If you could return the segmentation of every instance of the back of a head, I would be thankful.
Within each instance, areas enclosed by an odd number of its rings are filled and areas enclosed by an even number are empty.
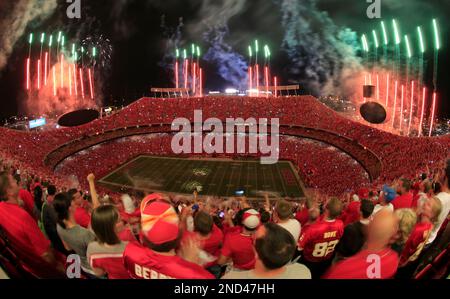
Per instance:
[[[343,205],[341,201],[337,198],[334,198],[334,197],[330,199],[327,205],[328,215],[329,218],[332,219],[336,219],[339,215],[340,217],[343,207]]]
[[[55,186],[53,185],[49,185],[47,188],[47,192],[49,196],[53,196],[57,193],[55,192],[57,191]]]
[[[272,270],[278,269],[284,266],[290,262],[295,252],[296,245],[293,237],[287,230],[276,224],[272,223],[267,223],[260,228],[256,234],[255,248],[259,259],[267,269]]]
[[[111,245],[119,244],[120,240],[117,235],[115,229],[116,225],[119,220],[119,214],[115,206],[111,205],[104,205],[95,209],[92,213],[91,222],[91,226],[99,242],[99,243]]]
[[[383,247],[388,245],[390,240],[393,236],[397,230],[397,219],[392,211],[386,208],[382,208],[379,212],[376,213],[373,219],[370,223],[368,229],[368,236],[367,238],[368,244],[376,244]]]
[[[402,178],[401,181],[402,183],[402,187],[406,190],[404,191],[409,192],[411,190],[412,186],[412,185],[411,181],[405,178]]]
[[[293,213],[291,203],[283,199],[280,199],[277,203],[275,209],[276,212],[280,220],[286,220],[290,219]]]
[[[155,193],[144,198],[141,204],[141,225],[144,245],[157,252],[169,252],[178,247],[181,236],[181,231],[179,227],[179,218],[173,206],[163,199],[163,195]]]
[[[57,215],[58,220],[58,224],[64,228],[65,228],[64,220],[68,220],[69,218],[69,211],[71,204],[72,200],[70,195],[66,193],[58,193],[57,195],[56,193],[53,203],[53,207]]]
[[[374,205],[372,201],[365,199],[364,198],[361,202],[360,211],[363,218],[365,219],[369,218],[372,214],[374,210]]]
[[[213,228],[213,218],[207,213],[203,211],[198,211],[200,212],[197,212],[194,218],[194,230],[203,236],[206,236],[211,233],[211,232]]]
[[[399,238],[398,242],[402,244],[406,242],[409,236],[417,222],[417,216],[415,212],[411,209],[400,209],[395,211],[395,215],[397,216],[398,220]]]

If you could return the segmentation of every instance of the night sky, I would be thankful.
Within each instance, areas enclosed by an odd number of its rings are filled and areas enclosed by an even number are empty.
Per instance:
[[[202,63],[208,76],[205,86],[206,90],[223,89],[233,86],[233,82],[239,80],[240,62],[246,61],[248,44],[256,38],[270,45],[273,55],[272,61],[273,71],[286,83],[298,82],[309,92],[318,96],[323,90],[323,82],[332,77],[336,81],[336,74],[319,68],[304,61],[326,60],[323,66],[339,64],[340,54],[330,53],[330,45],[340,51],[334,40],[338,30],[348,28],[355,33],[357,44],[362,33],[369,33],[375,28],[379,28],[380,19],[370,20],[366,15],[367,4],[365,0],[220,0],[81,0],[81,19],[68,19],[66,15],[67,4],[65,0],[1,0],[0,5],[0,44],[11,43],[11,51],[0,45],[0,51],[6,59],[3,66],[0,55],[0,98],[1,102],[0,119],[20,113],[24,82],[24,60],[28,52],[28,33],[64,31],[70,43],[91,36],[103,36],[109,39],[113,50],[111,59],[108,63],[109,67],[102,70],[102,91],[104,104],[128,104],[149,93],[151,86],[171,87],[170,58],[176,44],[180,47],[187,47],[193,42],[200,45],[204,54],[208,54]],[[439,0],[382,0],[382,19],[389,23],[395,17],[400,24],[403,33],[415,34],[416,26],[429,27],[427,47],[431,48],[433,44],[431,37],[431,18],[437,18],[440,24],[442,47],[439,57],[438,91],[440,95],[438,111],[441,117],[450,117],[449,90],[449,35],[447,14],[450,9],[450,2]],[[297,7],[302,2],[301,21],[285,21],[289,7]],[[42,13],[36,12],[36,18],[29,17],[30,13],[19,6],[30,2],[36,2],[36,7],[42,7]],[[307,39],[297,40],[287,53],[285,43],[289,30]],[[428,50],[427,82],[431,81],[432,52]],[[314,53],[308,52],[308,45],[303,43],[314,43]],[[22,28],[13,22],[21,18],[25,20]],[[48,8],[44,8],[43,2],[53,4]],[[317,73],[305,75],[310,69]],[[298,53],[293,53],[293,48],[298,49]]]

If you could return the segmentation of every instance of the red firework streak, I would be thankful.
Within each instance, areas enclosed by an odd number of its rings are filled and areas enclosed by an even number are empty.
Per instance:
[[[77,69],[75,64],[73,64],[73,71],[74,87],[75,95],[78,96],[77,83],[77,78],[76,69]]]
[[[404,104],[404,85],[402,85],[401,88],[401,106],[400,113],[401,111],[400,116],[400,126],[399,130],[401,131],[402,130],[403,120],[403,114],[404,110],[403,112]]]
[[[267,66],[265,68],[265,77],[266,93],[266,97],[269,97],[269,70]]]
[[[27,58],[26,65],[26,89],[29,90],[30,88],[30,58]]]
[[[91,98],[93,101],[94,97],[94,93],[93,84],[91,72],[91,70],[89,67],[88,72],[89,82],[90,88],[90,92]]]
[[[179,66],[178,59],[175,64],[175,75],[176,87],[178,90],[179,86]]]
[[[386,86],[387,84],[386,93],[386,106],[388,109],[389,105],[388,107],[389,101],[389,92],[390,76],[388,72],[387,77],[387,82]]]
[[[196,92],[196,71],[197,65],[194,61],[192,68],[192,76],[193,80],[192,84],[193,88],[193,93],[195,96]]]
[[[69,63],[68,71],[69,77],[68,75],[69,81],[69,93],[71,97],[72,95],[72,77],[71,66]]]
[[[40,74],[41,64],[41,60],[39,59],[37,63],[37,88],[39,91],[40,87]]]
[[[393,108],[392,127],[396,126],[395,125],[396,108],[397,101],[398,87],[398,81],[395,81],[394,96],[394,104]]]
[[[57,95],[56,84],[56,73],[55,66],[52,67],[52,71],[53,87],[53,94],[56,98]]]
[[[200,97],[203,97],[203,71],[201,67],[199,70],[199,93]]]
[[[45,52],[45,59],[44,74],[44,85],[47,86],[47,82],[48,70],[48,52]]]
[[[432,109],[431,114],[432,112],[431,118],[430,129],[429,133],[429,137],[433,136],[432,135],[433,127],[435,120],[436,101],[437,95],[435,91],[433,94],[433,100]]]
[[[255,73],[256,80],[256,84],[257,96],[259,96],[259,66],[260,65],[256,64],[255,69],[256,75]]]
[[[184,74],[184,88],[187,89],[188,87],[188,59],[185,59]]]
[[[426,89],[424,86],[423,90],[422,105],[422,106],[420,119],[418,131],[418,136],[419,138],[422,134],[422,130],[424,114],[425,105],[426,97]]]
[[[380,95],[379,82],[379,76],[377,73],[376,77],[377,83],[377,101],[381,100],[380,99]]]
[[[83,77],[82,68],[79,68],[80,82],[81,89],[82,95],[83,100],[85,97],[84,88],[84,84]]]
[[[277,80],[278,82],[276,75],[274,78],[275,93],[275,97],[279,97],[278,96],[277,90],[278,84]]]
[[[61,88],[64,88],[64,54],[61,54],[61,77],[60,75],[61,79]]]
[[[413,80],[411,83],[411,94],[410,111],[409,122],[408,126],[408,130],[407,134],[409,137],[410,133],[412,120],[413,114],[413,109],[414,91],[414,87],[415,85]]]

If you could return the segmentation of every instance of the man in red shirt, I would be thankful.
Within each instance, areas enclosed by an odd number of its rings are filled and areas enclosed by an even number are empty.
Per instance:
[[[19,192],[19,198],[24,204],[24,209],[34,218],[35,218],[34,209],[34,200],[32,195],[26,188],[26,184],[22,183],[22,187]]]
[[[396,277],[401,278],[411,278],[418,265],[417,260],[423,249],[433,229],[433,224],[437,221],[442,209],[442,205],[439,199],[433,196],[425,201],[422,207],[419,215],[420,219],[413,229],[405,245],[400,258],[400,267]]]
[[[397,188],[397,193],[401,195],[397,197],[391,202],[394,207],[394,210],[408,208],[412,208],[413,202],[413,195],[411,191],[411,181],[407,179],[400,179],[400,184]]]
[[[319,278],[331,263],[335,248],[343,234],[344,226],[342,221],[336,219],[342,213],[342,202],[336,198],[331,198],[326,206],[326,210],[324,215],[324,219],[313,224],[304,232],[300,238],[298,245],[298,249],[303,252],[300,262],[306,265],[311,271],[313,278]]]
[[[389,248],[389,242],[396,232],[397,228],[397,220],[394,213],[385,208],[375,215],[373,221],[369,224],[367,242],[365,248],[356,255],[334,265],[323,277],[326,279],[386,279],[393,278],[397,270],[399,259],[397,253]]]
[[[144,199],[141,204],[141,213],[142,239],[143,245],[135,243],[129,243],[125,249],[123,256],[125,265],[129,272],[132,278],[141,279],[211,279],[215,277],[197,264],[199,251],[193,242],[189,242],[181,248],[181,252],[184,257],[184,259],[176,255],[175,249],[178,247],[181,235],[178,216],[172,206],[164,200],[162,195],[158,194],[152,194]]]
[[[90,224],[91,220],[91,215],[88,211],[88,202],[83,199],[82,195],[79,191],[75,189],[72,189],[67,192],[73,197],[73,203],[76,207],[75,211],[74,216],[76,223],[85,228],[88,228]]]
[[[10,246],[23,264],[23,266],[36,276],[43,278],[61,278],[64,274],[62,265],[57,263],[55,257],[54,253],[50,246],[50,241],[47,240],[37,225],[36,221],[23,209],[19,205],[18,198],[19,188],[15,179],[9,174],[3,171],[0,175],[0,226],[9,241]]]
[[[254,268],[255,264],[255,255],[253,243],[254,243],[254,234],[260,223],[260,215],[255,209],[243,209],[242,226],[242,231],[234,231],[225,235],[224,243],[218,263],[220,265],[228,264],[229,260],[233,262],[233,268],[240,270],[250,270]]]
[[[345,226],[358,221],[360,220],[360,212],[361,202],[359,196],[355,195],[353,195],[353,200],[347,207],[343,212],[342,215],[341,220],[343,221],[344,225]]]

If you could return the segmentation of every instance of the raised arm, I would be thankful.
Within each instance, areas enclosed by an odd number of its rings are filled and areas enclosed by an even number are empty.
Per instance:
[[[97,192],[95,186],[95,176],[92,172],[91,174],[89,174],[87,178],[89,185],[92,201],[93,209],[95,209],[100,206],[100,204]]]

